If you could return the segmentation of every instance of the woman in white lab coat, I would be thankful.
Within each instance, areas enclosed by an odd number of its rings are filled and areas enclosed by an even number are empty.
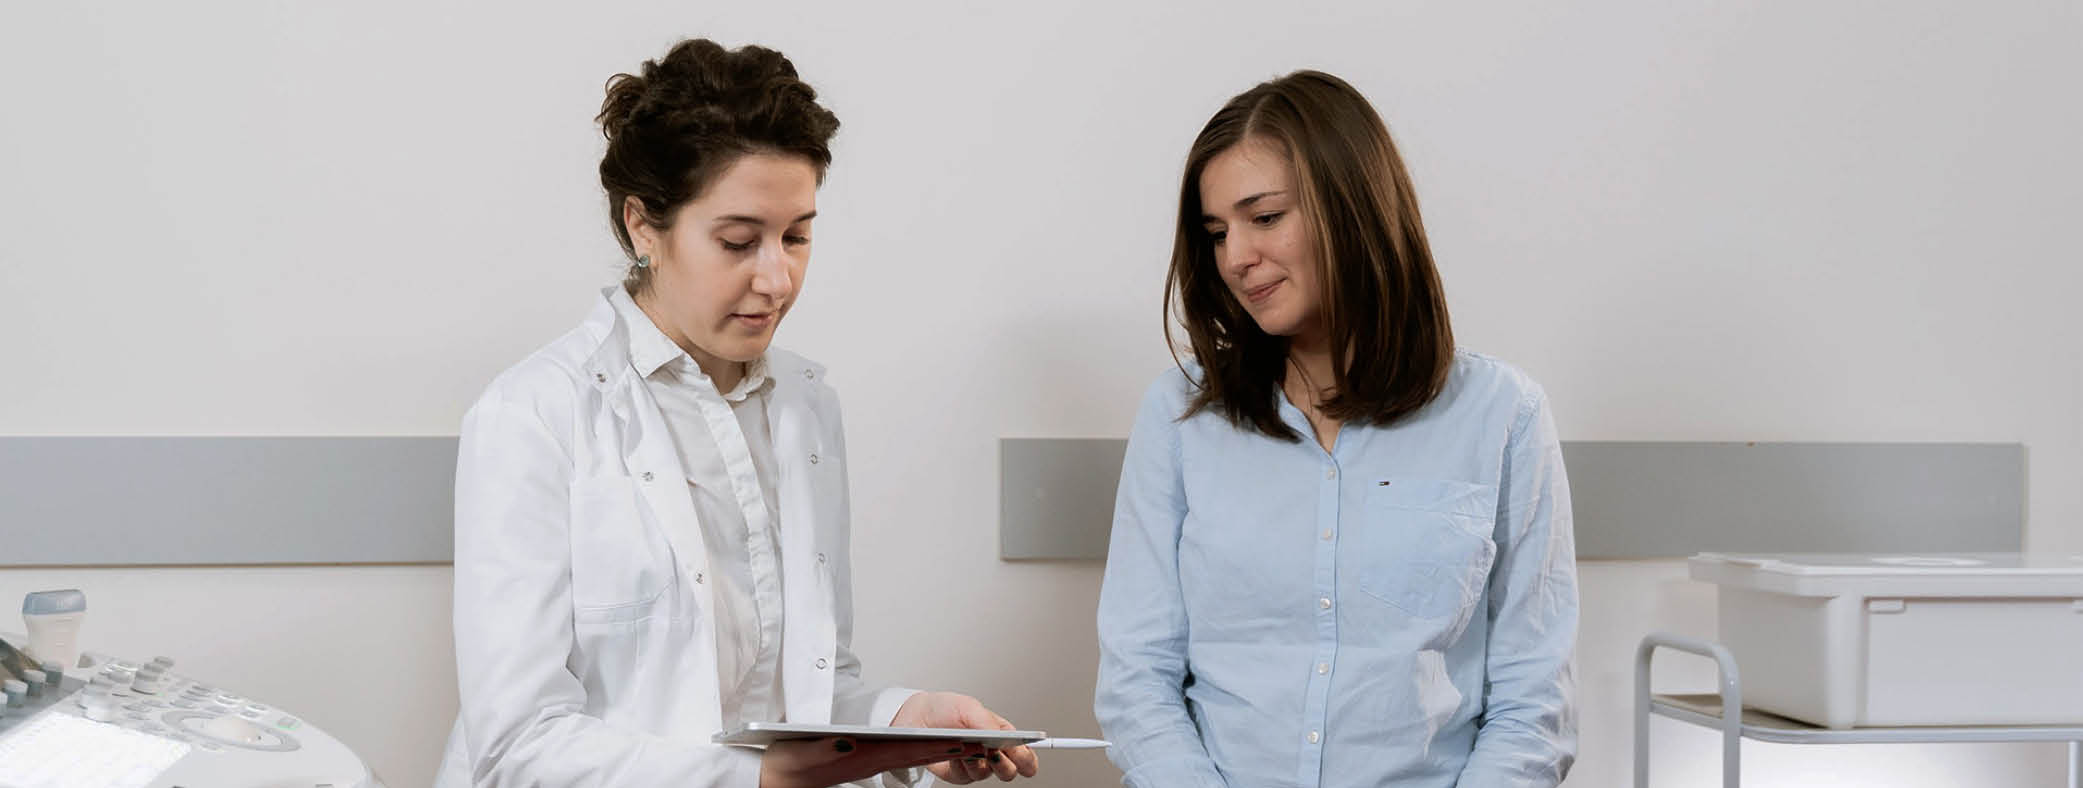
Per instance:
[[[851,623],[846,457],[838,404],[823,367],[768,345],[776,327],[797,300],[808,260],[816,197],[838,122],[779,52],[692,40],[610,82],[599,120],[609,143],[600,168],[616,236],[633,262],[624,285],[607,289],[582,324],[497,377],[465,417],[457,471],[454,615],[461,709],[438,780],[441,786],[823,786],[858,781],[909,784],[922,766],[949,783],[1035,774],[1035,756],[1024,747],[996,753],[950,743],[794,742],[759,751],[711,744],[716,732],[751,721],[1011,729],[1011,724],[965,695],[867,687],[850,647]]]

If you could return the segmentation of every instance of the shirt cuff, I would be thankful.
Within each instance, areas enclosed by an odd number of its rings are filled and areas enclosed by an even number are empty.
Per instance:
[[[924,768],[909,768],[884,772],[873,785],[882,788],[928,788],[937,783]]]
[[[871,726],[890,727],[895,716],[905,702],[921,691],[902,688],[887,688],[879,692],[871,705],[866,723]]]
[[[732,785],[756,786],[760,784],[762,772],[762,751],[741,747],[727,746],[724,773],[726,781],[720,784]]]
[[[890,727],[895,716],[905,702],[920,691],[902,688],[887,688],[878,692],[869,710],[865,724],[872,726]],[[924,768],[910,768],[885,772],[877,778],[860,784],[866,786],[878,786],[882,788],[926,788],[936,783]]]

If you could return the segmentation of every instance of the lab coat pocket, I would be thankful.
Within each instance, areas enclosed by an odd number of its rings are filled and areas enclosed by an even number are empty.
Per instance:
[[[646,515],[646,509],[634,480],[623,475],[583,478],[571,486],[571,593],[575,611],[582,618],[598,622],[629,621],[647,617],[674,581],[671,547]]]
[[[1494,486],[1447,480],[1395,478],[1377,481],[1367,496],[1366,510],[1347,536],[1356,538],[1364,551],[1358,581],[1359,589],[1417,618],[1433,619],[1457,616],[1480,599],[1496,554],[1490,528],[1494,520],[1497,491]]]

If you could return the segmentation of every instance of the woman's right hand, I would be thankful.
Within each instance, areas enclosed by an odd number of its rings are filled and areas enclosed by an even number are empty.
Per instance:
[[[759,788],[825,788],[872,777],[884,772],[985,755],[984,746],[956,741],[858,741],[847,737],[779,742],[770,745],[763,754]]]

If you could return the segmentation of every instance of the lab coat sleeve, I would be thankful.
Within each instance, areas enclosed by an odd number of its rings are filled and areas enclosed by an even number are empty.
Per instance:
[[[1572,659],[1578,621],[1578,601],[1570,497],[1559,440],[1545,396],[1536,388],[1521,401],[1506,445],[1495,537],[1499,555],[1489,581],[1485,705],[1474,747],[1458,783],[1469,788],[1500,786],[1552,788],[1562,781],[1573,762],[1577,740]]]
[[[838,608],[839,622],[839,639],[834,680],[834,723],[889,726],[901,706],[918,691],[902,688],[883,688],[866,685],[861,678],[861,662],[850,648],[851,610],[843,594]],[[933,784],[923,769],[907,769],[883,773],[878,780],[862,781],[854,784],[865,787],[894,788]],[[845,590],[844,582],[840,580],[842,595]]]
[[[1191,669],[1187,659],[1188,625],[1178,570],[1178,545],[1186,507],[1181,462],[1178,416],[1184,411],[1176,379],[1167,376],[1151,387],[1143,401],[1130,436],[1119,483],[1111,540],[1097,615],[1100,662],[1094,714],[1111,746],[1108,756],[1125,772],[1124,783],[1133,788],[1225,788],[1225,782],[1209,757],[1187,709],[1184,688]]]
[[[509,401],[490,393],[466,415],[460,443],[456,488],[454,615],[461,715],[471,781],[475,786],[695,786],[719,788],[758,785],[760,761],[756,753],[702,742],[668,740],[637,730],[620,728],[584,713],[586,697],[580,681],[566,666],[575,645],[570,594],[569,487],[572,475],[569,435],[552,429],[543,404]]]
[[[831,521],[838,525],[827,538],[828,552],[838,557],[831,566],[836,624],[836,653],[833,683],[833,723],[838,724],[889,726],[900,707],[917,691],[901,688],[868,685],[862,678],[862,663],[851,648],[854,619],[851,594],[850,507],[849,480],[844,474],[847,467],[843,423],[836,396],[828,392],[824,399],[824,408],[832,420],[827,453],[840,458],[841,476],[836,494],[830,497],[837,509]],[[879,779],[860,781],[853,785],[895,788],[931,783],[921,768],[885,772]]]

